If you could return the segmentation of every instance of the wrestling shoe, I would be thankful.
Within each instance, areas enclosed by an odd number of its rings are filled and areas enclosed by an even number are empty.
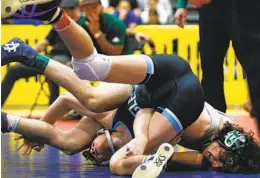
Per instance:
[[[7,117],[5,112],[1,112],[1,132],[4,133],[8,132],[7,129],[7,125],[8,125],[7,121]]]
[[[29,67],[31,67],[38,70],[40,72],[44,72],[45,68],[47,65],[49,61],[49,58],[39,54],[32,48],[22,41],[21,39],[17,38],[13,38],[13,39],[8,42],[8,43],[1,45],[1,64],[2,66],[7,64],[11,62],[19,62]]]
[[[2,18],[21,19],[35,19],[40,20],[44,23],[53,23],[57,21],[62,16],[62,12],[58,7],[60,3],[60,0],[35,0],[31,1],[27,0],[22,1],[20,0],[9,0],[2,0],[1,4],[2,6]]]
[[[155,155],[149,156],[148,157],[144,163],[138,166],[135,170],[132,176],[132,178],[157,178],[161,173],[164,169],[164,167],[169,159],[170,159],[174,152],[174,147],[171,145],[167,143],[163,143],[158,149]]]
[[[12,16],[17,10],[23,6],[28,5],[38,4],[42,3],[46,3],[52,1],[52,0],[23,0],[25,1],[19,0],[1,0],[1,16],[2,18],[6,18]]]

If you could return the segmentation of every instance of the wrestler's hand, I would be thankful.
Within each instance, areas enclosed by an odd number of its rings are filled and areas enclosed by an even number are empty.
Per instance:
[[[30,155],[32,151],[32,149],[33,149],[39,152],[44,148],[44,145],[39,143],[29,141],[29,140],[24,138],[22,135],[19,135],[15,137],[15,140],[22,140],[22,143],[18,146],[17,150],[22,152],[22,155]]]

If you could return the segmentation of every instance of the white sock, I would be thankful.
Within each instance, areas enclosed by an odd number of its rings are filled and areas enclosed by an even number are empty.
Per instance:
[[[7,130],[11,132],[17,131],[16,130],[16,129],[18,125],[20,119],[21,118],[17,116],[7,115]]]

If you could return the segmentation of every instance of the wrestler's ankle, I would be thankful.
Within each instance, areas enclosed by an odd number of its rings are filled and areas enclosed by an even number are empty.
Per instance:
[[[39,72],[44,73],[45,70],[50,60],[50,58],[46,56],[39,54],[38,54],[36,58],[36,65],[35,67]]]
[[[59,8],[58,8],[56,12],[51,21],[51,23],[57,32],[58,31],[62,31],[68,28],[71,22],[71,20],[69,16],[63,11]]]

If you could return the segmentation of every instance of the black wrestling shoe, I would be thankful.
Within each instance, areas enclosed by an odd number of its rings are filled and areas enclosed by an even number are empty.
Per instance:
[[[12,0],[1,0],[2,2],[1,1],[2,6],[5,5],[2,8],[2,18],[19,19],[35,19],[40,20],[44,23],[53,23],[57,21],[62,15],[62,11],[58,8],[59,5],[61,0],[38,0],[30,1]],[[7,12],[11,11],[10,12],[10,13]]]

